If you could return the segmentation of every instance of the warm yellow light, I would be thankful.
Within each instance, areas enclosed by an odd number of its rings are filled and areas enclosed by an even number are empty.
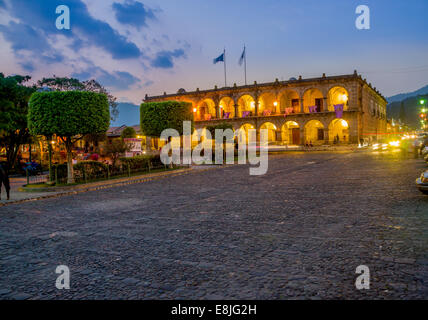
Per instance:
[[[348,96],[346,94],[342,94],[344,95],[341,95],[341,99],[343,102],[347,102],[348,100]]]
[[[194,107],[193,112],[196,113],[197,111],[196,107],[195,109]]]
[[[55,144],[55,141],[51,141],[51,144]]]
[[[398,147],[400,146],[400,141],[393,141],[389,142],[390,147],[391,146]]]
[[[255,103],[253,100],[251,103],[251,107],[254,108],[255,108]]]
[[[278,102],[276,100],[274,103],[275,108],[277,105],[278,107]]]
[[[347,128],[348,128],[348,125],[347,121],[343,120],[341,120],[342,127]]]

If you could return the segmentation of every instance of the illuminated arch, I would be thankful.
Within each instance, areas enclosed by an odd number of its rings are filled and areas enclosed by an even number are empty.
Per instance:
[[[304,128],[304,140],[305,144],[319,145],[323,144],[325,140],[324,133],[324,126],[320,121],[316,120],[309,120],[311,121],[307,122]]]
[[[245,140],[248,145],[248,143],[249,136],[248,131],[251,129],[255,129],[255,128],[252,124],[246,123],[245,122],[238,130],[237,135],[240,136],[241,134],[245,134]]]
[[[222,119],[225,115],[225,113],[229,113],[229,118],[234,118],[235,116],[235,105],[234,100],[230,97],[223,97],[220,101],[219,105],[220,107],[220,116]]]
[[[200,102],[196,108],[196,113],[194,109],[195,120],[200,121],[209,120],[209,117],[214,118],[216,118],[216,114],[215,105],[214,101],[211,99],[205,99]]]
[[[244,111],[245,112],[250,112],[250,115],[255,115],[255,102],[254,98],[250,95],[242,95],[238,100],[238,113],[239,117],[242,117]]]
[[[271,114],[275,114],[279,105],[278,101],[276,101],[276,95],[270,92],[266,92],[266,93],[261,94],[259,98],[259,107],[258,109],[259,115],[264,115],[265,111],[270,113]]]
[[[301,112],[300,107],[300,97],[298,93],[296,91],[292,90],[287,90],[283,92],[282,92],[279,97],[280,112],[285,114],[285,109],[288,108],[293,108],[293,113],[299,113]]]
[[[269,130],[268,131],[268,143],[273,143],[277,141],[277,136],[276,131],[277,133],[277,128],[273,123],[269,122],[265,122],[260,126],[260,130],[265,129]]]
[[[334,105],[343,104],[344,104],[344,110],[348,110],[349,102],[349,94],[347,90],[343,87],[339,86],[335,86],[330,89],[328,93],[328,99],[329,103],[328,110],[331,111],[335,111],[334,109]]]
[[[326,108],[326,106],[324,106],[324,97],[322,93],[319,89],[315,88],[311,88],[307,90],[306,90],[303,96],[304,102],[304,111],[305,113],[309,113],[309,107],[315,106],[319,106],[318,107],[317,111],[320,112],[324,111]]]
[[[348,122],[342,119],[334,119],[329,125],[329,142],[332,143],[349,143],[349,126]]]
[[[298,123],[293,121],[288,121],[282,126],[281,131],[281,135],[283,143],[289,145],[299,145],[300,143],[300,127]]]

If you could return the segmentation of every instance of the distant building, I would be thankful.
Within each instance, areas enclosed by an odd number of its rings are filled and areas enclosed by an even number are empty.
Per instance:
[[[293,78],[288,81],[277,81],[270,83],[237,86],[200,91],[187,92],[182,90],[175,94],[166,94],[159,96],[145,97],[144,102],[165,101],[171,100],[191,102],[196,129],[201,129],[214,124],[226,122],[232,124],[235,130],[242,129],[246,131],[250,129],[267,129],[269,133],[269,144],[302,144],[311,143],[315,145],[338,143],[357,143],[363,140],[375,140],[387,132],[386,109],[387,101],[378,91],[355,71],[354,74],[346,75],[315,78],[309,79]]]

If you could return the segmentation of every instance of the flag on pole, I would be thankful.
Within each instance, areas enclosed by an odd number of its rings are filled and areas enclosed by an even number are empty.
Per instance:
[[[246,49],[245,46],[241,56],[239,60],[239,65],[242,66],[242,64],[243,64],[246,57]]]
[[[225,53],[222,54],[218,57],[213,60],[213,63],[216,64],[219,62],[223,62],[225,61],[224,57],[225,59]]]

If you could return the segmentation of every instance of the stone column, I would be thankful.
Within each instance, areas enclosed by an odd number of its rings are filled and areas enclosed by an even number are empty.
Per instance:
[[[329,144],[329,130],[330,129],[326,128],[324,130],[324,138],[325,144]]]
[[[300,103],[300,112],[303,113],[304,113],[304,99],[299,99]]]
[[[219,119],[220,117],[220,105],[218,104],[217,103],[215,108],[216,112],[216,118]]]
[[[235,114],[235,118],[238,118],[239,117],[238,113],[239,109],[239,105],[235,103],[234,106]]]
[[[304,134],[305,132],[304,127],[300,127],[300,144],[303,145],[305,144],[305,138]]]
[[[327,97],[324,97],[323,100],[323,110],[324,112],[328,112],[329,110],[328,111]]]
[[[259,114],[259,99],[257,96],[255,99],[255,116],[258,116]]]

